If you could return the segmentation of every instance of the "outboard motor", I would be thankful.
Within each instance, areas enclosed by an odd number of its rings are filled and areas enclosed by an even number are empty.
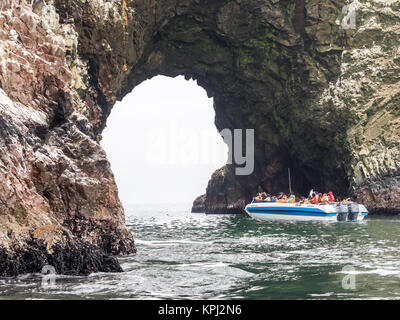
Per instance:
[[[351,221],[357,221],[358,217],[358,215],[360,212],[360,205],[358,204],[350,204],[349,207],[349,213],[348,220]]]
[[[340,221],[346,221],[348,217],[349,208],[348,205],[344,204],[339,204],[337,207],[337,213],[338,211],[337,220]]]

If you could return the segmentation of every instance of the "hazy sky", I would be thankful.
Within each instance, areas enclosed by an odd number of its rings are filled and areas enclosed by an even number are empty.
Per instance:
[[[209,179],[214,171],[224,165],[227,159],[227,148],[217,130],[214,124],[215,113],[213,107],[213,101],[207,97],[205,90],[197,85],[194,80],[187,81],[181,76],[174,78],[158,76],[144,82],[136,88],[120,102],[115,105],[107,122],[107,126],[103,133],[103,139],[101,143],[108,155],[118,185],[120,197],[124,204],[149,202],[154,203],[175,203],[192,202],[199,194],[204,194]]]

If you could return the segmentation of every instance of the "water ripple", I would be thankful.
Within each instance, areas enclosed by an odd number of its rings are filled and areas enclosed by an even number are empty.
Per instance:
[[[137,254],[119,258],[125,273],[99,273],[84,277],[71,277],[57,276],[55,288],[42,288],[41,275],[33,274],[0,280],[0,296],[5,299],[72,299],[283,299],[395,299],[400,297],[400,220],[373,219],[358,223],[289,223],[271,222],[259,223],[243,215],[226,216],[195,214],[188,213],[189,206],[183,208],[170,206],[161,210],[137,207],[127,208],[127,225],[133,232],[138,250]],[[356,289],[347,290],[341,287],[344,276],[355,276]],[[344,271],[343,266],[352,266],[351,270]]]

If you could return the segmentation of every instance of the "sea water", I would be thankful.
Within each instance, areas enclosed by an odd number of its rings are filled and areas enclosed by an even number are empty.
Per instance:
[[[80,277],[57,275],[52,286],[43,285],[43,276],[39,274],[22,275],[16,278],[0,278],[0,299],[7,299],[382,299],[400,299],[400,220],[393,218],[369,218],[362,222],[329,223],[297,222],[258,222],[245,215],[208,215],[190,212],[190,204],[174,205],[155,205],[130,205],[125,207],[127,224],[134,236],[137,249],[136,254],[118,258],[123,268],[124,273],[98,273]]]

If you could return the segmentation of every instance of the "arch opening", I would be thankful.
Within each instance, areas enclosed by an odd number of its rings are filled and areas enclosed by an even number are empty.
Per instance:
[[[199,194],[204,194],[207,183],[212,173],[226,163],[228,150],[214,124],[215,112],[213,108],[213,99],[208,97],[204,89],[197,85],[194,80],[185,80],[183,76],[171,77],[157,76],[143,82],[114,107],[107,121],[107,125],[103,132],[101,144],[107,153],[118,186],[120,198],[124,205],[148,203],[156,204],[167,203],[184,203],[190,205]]]

